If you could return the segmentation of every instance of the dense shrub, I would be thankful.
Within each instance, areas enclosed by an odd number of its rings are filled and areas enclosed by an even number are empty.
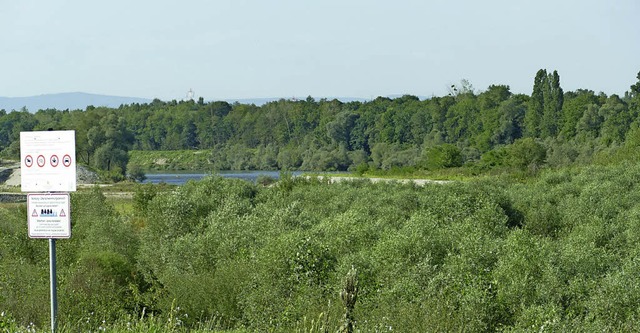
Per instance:
[[[424,153],[424,157],[425,161],[423,166],[428,169],[437,169],[462,166],[463,162],[463,156],[460,149],[454,145],[450,144],[445,144],[427,148]]]
[[[535,170],[539,169],[546,160],[546,149],[541,143],[537,142],[532,138],[523,138],[515,141],[512,145],[508,146],[508,152],[510,164],[517,168]]]
[[[213,176],[167,191],[157,191],[149,185],[140,185],[134,199],[135,214],[120,215],[98,189],[72,195],[73,239],[59,241],[59,260],[61,323],[78,331],[94,331],[107,322],[118,328],[131,319],[141,332],[158,326],[167,331],[204,327],[276,332],[338,330],[346,314],[340,295],[346,275],[357,271],[358,297],[352,315],[357,331],[429,331],[508,332],[551,331],[632,331],[639,315],[637,305],[640,299],[638,284],[640,244],[640,166],[629,163],[618,166],[603,166],[557,171],[546,170],[528,182],[513,183],[504,178],[426,186],[372,183],[365,180],[330,184],[326,180],[295,178],[285,174],[279,182],[269,187]],[[5,327],[47,326],[47,254],[45,241],[25,239],[24,207],[0,209],[4,223],[0,224],[0,311],[6,314],[0,322]]]

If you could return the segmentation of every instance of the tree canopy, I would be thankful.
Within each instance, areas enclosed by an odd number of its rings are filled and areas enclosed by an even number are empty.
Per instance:
[[[379,97],[370,101],[345,103],[334,99],[277,100],[260,106],[218,101],[163,101],[156,99],[150,103],[122,105],[118,108],[88,107],[84,110],[39,110],[34,113],[23,110],[0,113],[0,152],[6,157],[17,157],[19,131],[76,129],[77,153],[80,162],[111,173],[125,175],[129,150],[155,151],[162,150],[202,150],[207,152],[211,166],[218,169],[271,169],[352,170],[363,163],[375,168],[412,167],[419,168],[438,163],[424,164],[429,152],[452,151],[450,145],[459,150],[464,164],[480,162],[482,155],[502,148],[526,137],[540,142],[548,150],[568,144],[577,151],[592,151],[622,144],[629,129],[638,123],[637,117],[640,109],[640,72],[637,80],[623,96],[598,94],[586,89],[565,92],[561,87],[559,72],[540,69],[534,77],[532,95],[514,94],[507,85],[490,85],[485,91],[477,91],[464,79],[460,87],[453,85],[450,94],[422,100],[410,95],[394,98]],[[445,163],[444,167],[461,165],[457,163]],[[582,149],[589,146],[595,149]]]

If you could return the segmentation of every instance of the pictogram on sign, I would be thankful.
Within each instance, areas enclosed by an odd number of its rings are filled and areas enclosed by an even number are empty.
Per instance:
[[[34,217],[38,217],[38,214],[36,210],[34,208],[32,215],[30,216]]]
[[[43,155],[39,155],[37,158],[37,163],[39,167],[44,167],[46,162],[46,160],[44,156]]]
[[[59,215],[61,217],[65,217],[67,216],[64,210],[65,209],[62,209]]]
[[[59,160],[57,155],[52,155],[50,158],[50,163],[52,167],[57,167],[59,163]]]
[[[65,167],[69,167],[71,164],[71,160],[72,162],[70,155],[66,154],[65,156],[64,154],[63,160],[63,164]]]
[[[27,155],[25,158],[24,163],[25,161],[25,166],[27,167],[31,167],[33,164],[33,157],[31,155]]]

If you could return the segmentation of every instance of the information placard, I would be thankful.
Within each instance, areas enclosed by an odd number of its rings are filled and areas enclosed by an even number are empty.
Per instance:
[[[48,238],[52,239],[71,238],[70,213],[70,195],[67,193],[30,193],[27,196],[28,233],[30,238]]]
[[[75,131],[72,130],[68,131],[44,131],[22,132],[20,134],[21,174],[21,190],[24,192],[67,192],[76,191]]]

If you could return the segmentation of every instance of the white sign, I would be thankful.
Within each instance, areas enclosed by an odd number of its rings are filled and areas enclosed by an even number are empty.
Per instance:
[[[28,234],[30,238],[50,238],[55,239],[71,237],[70,214],[70,195],[67,193],[60,193],[40,194],[32,193],[27,195]]]
[[[21,176],[21,190],[24,192],[53,192],[57,191],[64,192],[76,191],[75,131],[72,130],[68,131],[44,131],[22,132],[20,134]]]

